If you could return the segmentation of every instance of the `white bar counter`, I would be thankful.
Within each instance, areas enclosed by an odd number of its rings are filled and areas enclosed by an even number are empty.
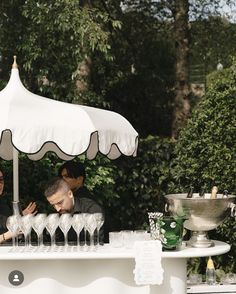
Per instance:
[[[133,249],[117,248],[113,248],[107,244],[103,246],[95,252],[77,251],[77,248],[72,246],[67,249],[62,246],[56,247],[55,251],[46,245],[42,250],[32,246],[24,251],[24,247],[19,247],[19,250],[15,252],[12,247],[6,246],[0,246],[0,294],[70,294],[152,294],[156,293],[165,294],[186,294],[186,271],[187,259],[191,257],[207,257],[227,253],[230,249],[230,245],[219,241],[214,241],[215,245],[214,247],[200,249],[185,247],[178,251],[166,251],[162,252],[162,266],[164,270],[164,279],[162,285],[150,285],[139,286],[135,284],[133,272],[135,266],[134,253]],[[17,286],[10,283],[8,278],[10,273],[16,269],[24,274],[24,279],[23,283]]]

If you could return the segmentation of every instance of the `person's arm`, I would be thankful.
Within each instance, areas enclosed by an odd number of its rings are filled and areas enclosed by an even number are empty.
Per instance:
[[[30,202],[28,205],[22,212],[23,215],[31,214],[35,215],[37,212],[37,207],[35,202]]]
[[[0,243],[3,243],[7,240],[11,239],[13,235],[12,234],[10,231],[8,231],[0,235]]]

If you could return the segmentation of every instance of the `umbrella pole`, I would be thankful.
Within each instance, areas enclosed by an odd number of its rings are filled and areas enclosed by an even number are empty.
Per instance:
[[[14,147],[13,149],[13,201],[18,202],[19,202],[19,163],[18,158],[19,152]]]

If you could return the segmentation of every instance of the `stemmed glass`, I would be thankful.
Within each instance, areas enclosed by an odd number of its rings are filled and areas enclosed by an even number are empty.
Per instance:
[[[53,214],[49,214],[46,219],[46,228],[50,235],[51,241],[51,246],[55,247],[54,246],[56,245],[55,240],[55,232],[58,226],[59,222],[59,214],[57,213],[51,213]]]
[[[27,246],[27,248],[30,244],[30,239],[29,239],[32,227],[33,216],[32,214],[28,214],[28,215],[21,216],[19,219],[19,228],[22,232],[24,235],[25,242],[25,246]]]
[[[20,216],[18,215],[12,215],[7,218],[6,225],[8,230],[12,233],[12,237],[13,247],[16,247],[18,244],[18,238],[17,234],[19,230],[19,220]]]
[[[103,213],[96,213],[92,214],[94,215],[96,222],[97,226],[96,224],[97,234],[97,246],[99,246],[100,242],[100,230],[102,226],[104,223],[104,217]]]
[[[42,246],[43,244],[43,231],[45,227],[46,223],[47,215],[43,213],[38,213],[38,214],[34,216],[32,223],[32,227],[36,233],[38,238],[38,242],[37,244],[38,246]]]
[[[84,248],[86,252],[88,248],[87,247],[86,236],[87,230],[85,225],[87,217],[89,216],[89,213],[81,213],[82,219],[83,217],[84,229]]]
[[[68,232],[71,227],[72,223],[72,218],[71,214],[67,213],[63,214],[62,214],[59,219],[59,226],[64,235],[65,245],[66,246],[68,246]]]
[[[72,220],[72,226],[75,231],[77,235],[77,246],[81,245],[80,244],[80,234],[82,230],[84,227],[84,218],[82,214],[74,214]]]
[[[85,225],[84,223],[85,229],[89,232],[90,238],[90,246],[91,250],[94,250],[94,232],[97,226],[96,220],[93,214],[87,214],[86,218],[85,219]]]

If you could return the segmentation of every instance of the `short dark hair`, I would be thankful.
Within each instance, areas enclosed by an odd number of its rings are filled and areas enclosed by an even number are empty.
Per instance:
[[[45,197],[47,198],[58,192],[60,190],[64,190],[66,192],[70,190],[70,188],[66,181],[59,177],[56,177],[47,182],[44,193]]]
[[[68,161],[61,165],[58,171],[58,176],[61,177],[62,175],[62,170],[65,169],[67,170],[67,173],[70,178],[78,178],[79,176],[83,176],[84,179],[84,181],[86,176],[85,169],[84,165],[80,162],[72,161]]]

